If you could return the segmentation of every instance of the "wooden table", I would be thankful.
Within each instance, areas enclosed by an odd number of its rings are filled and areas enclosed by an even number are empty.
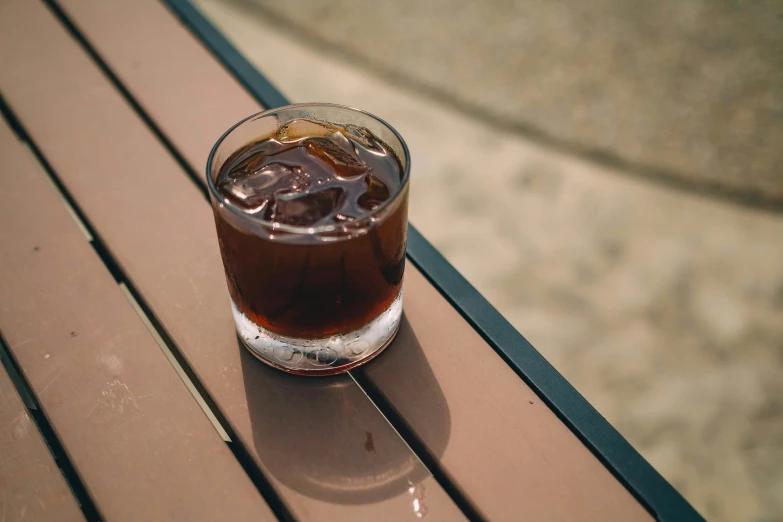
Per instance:
[[[702,519],[543,358],[412,227],[410,231],[403,326],[396,340],[377,360],[344,376],[317,379],[297,378],[266,368],[237,344],[202,171],[209,149],[223,131],[246,115],[288,102],[187,1],[125,0],[0,1],[0,148],[4,165],[0,192],[0,318],[4,370],[0,369],[0,520],[210,521],[275,520],[330,521],[467,520],[597,521],[696,520]]]

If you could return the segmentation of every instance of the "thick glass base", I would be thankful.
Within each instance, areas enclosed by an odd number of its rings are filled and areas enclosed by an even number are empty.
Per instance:
[[[337,374],[367,362],[380,353],[393,339],[399,327],[402,311],[402,290],[390,305],[376,319],[356,330],[319,339],[289,337],[274,333],[255,323],[240,311],[232,301],[232,309],[238,334],[243,343],[251,353],[262,361],[274,367],[290,373],[317,376]]]

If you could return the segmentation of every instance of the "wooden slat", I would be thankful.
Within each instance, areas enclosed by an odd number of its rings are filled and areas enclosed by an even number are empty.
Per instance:
[[[209,151],[223,132],[235,123],[252,113],[261,110],[256,101],[250,96],[212,55],[207,53],[201,45],[158,0],[111,1],[97,0],[71,0],[58,3],[89,41],[101,42],[100,53],[111,57],[111,68],[134,97],[144,100],[145,108],[155,122],[183,155],[191,160],[193,169],[200,174],[204,172]],[[156,119],[155,114],[164,113],[175,111],[179,117]],[[125,45],[125,38],[130,38],[133,44]],[[156,85],[153,93],[148,85]],[[183,97],[183,88],[187,90],[187,95]],[[116,22],[106,24],[107,19]],[[149,39],[143,35],[155,35]],[[171,60],[172,52],[177,56]]]
[[[440,295],[412,266],[408,265],[405,286],[405,313],[408,323],[388,351],[363,371],[399,412],[480,512],[492,520],[517,520],[522,513],[531,520],[649,520],[650,516],[599,462]],[[122,23],[130,15],[146,22],[146,27],[164,27],[161,8],[152,0],[124,4],[118,0],[108,2],[73,0],[60,0],[101,54],[160,125],[171,130],[184,112],[200,112],[198,130],[181,129],[171,140],[181,144],[185,157],[196,167],[200,167],[205,149],[194,154],[188,152],[207,135],[219,135],[226,122],[209,111],[198,111],[203,101],[173,74],[166,74],[164,65],[188,56],[189,75],[211,82],[214,76],[198,72],[211,70],[213,58],[186,38],[153,31],[141,32]],[[214,92],[221,88],[219,98],[233,100],[242,98],[240,85],[219,80],[220,86],[201,88]],[[139,75],[127,64],[135,60],[160,73],[154,77]],[[180,84],[182,96],[173,101],[164,94]],[[247,114],[261,109],[257,106],[247,107]],[[144,51],[148,47],[158,48],[157,54]],[[122,4],[123,16],[114,10]]]
[[[274,520],[271,512],[251,481],[187,390],[103,264],[69,216],[33,158],[4,122],[0,122],[0,147],[4,172],[0,189],[0,329],[48,419],[101,514],[111,521],[167,520]],[[3,4],[0,20],[15,18]],[[0,33],[6,34],[5,22],[0,22]]]
[[[8,375],[0,364],[0,517],[5,522],[20,522],[24,520],[33,520],[43,522],[76,522],[85,520],[83,514],[39,433],[35,423],[30,416]]]
[[[395,407],[432,451],[438,451],[440,434],[431,422],[432,413],[421,404],[421,397],[429,393],[432,378],[440,387],[450,410],[451,435],[445,448],[438,453],[443,466],[490,520],[518,520],[522,512],[528,520],[566,521],[621,520],[653,520],[650,516],[542,402],[419,272],[407,268],[404,309],[407,322],[394,346],[365,368],[364,373]]]
[[[201,194],[132,110],[43,7],[24,0],[7,0],[13,8],[0,18],[0,90],[94,227],[169,334],[224,415],[237,438],[250,452],[294,515],[300,520],[419,520],[415,508],[425,503],[431,520],[465,520],[458,509],[349,376],[320,380],[297,379],[266,368],[239,346],[236,339],[211,213]]]

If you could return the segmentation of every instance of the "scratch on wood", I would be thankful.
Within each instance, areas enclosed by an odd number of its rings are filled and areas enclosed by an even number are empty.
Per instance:
[[[14,424],[13,431],[14,437],[18,439],[22,439],[28,434],[28,430],[30,425],[30,419],[26,412],[23,411],[18,414],[11,420],[11,424]]]
[[[135,418],[141,416],[141,409],[133,395],[126,384],[117,379],[107,382],[108,387],[101,391],[101,395],[97,400],[97,402],[89,411],[85,418],[89,418],[96,410],[100,410],[101,421],[107,417],[127,414]]]
[[[71,363],[70,359],[69,361],[65,362],[61,367],[45,386],[40,390],[39,395],[42,395],[50,385],[54,383],[65,370]]]
[[[85,419],[89,418],[91,415],[101,404],[99,401],[95,406],[92,407],[86,416]]]
[[[190,277],[186,277],[189,283],[193,289],[194,295],[200,306],[203,304],[203,300],[197,286],[194,282]]]

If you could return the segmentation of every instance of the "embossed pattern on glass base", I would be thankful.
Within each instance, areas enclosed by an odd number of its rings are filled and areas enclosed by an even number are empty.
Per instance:
[[[321,339],[309,339],[284,336],[272,332],[258,325],[241,312],[232,300],[231,304],[235,322],[240,339],[253,355],[269,365],[291,373],[307,375],[329,375],[341,373],[368,361],[380,353],[391,341],[398,330],[402,313],[402,298],[403,294],[402,289],[389,307],[375,319],[359,329]]]

